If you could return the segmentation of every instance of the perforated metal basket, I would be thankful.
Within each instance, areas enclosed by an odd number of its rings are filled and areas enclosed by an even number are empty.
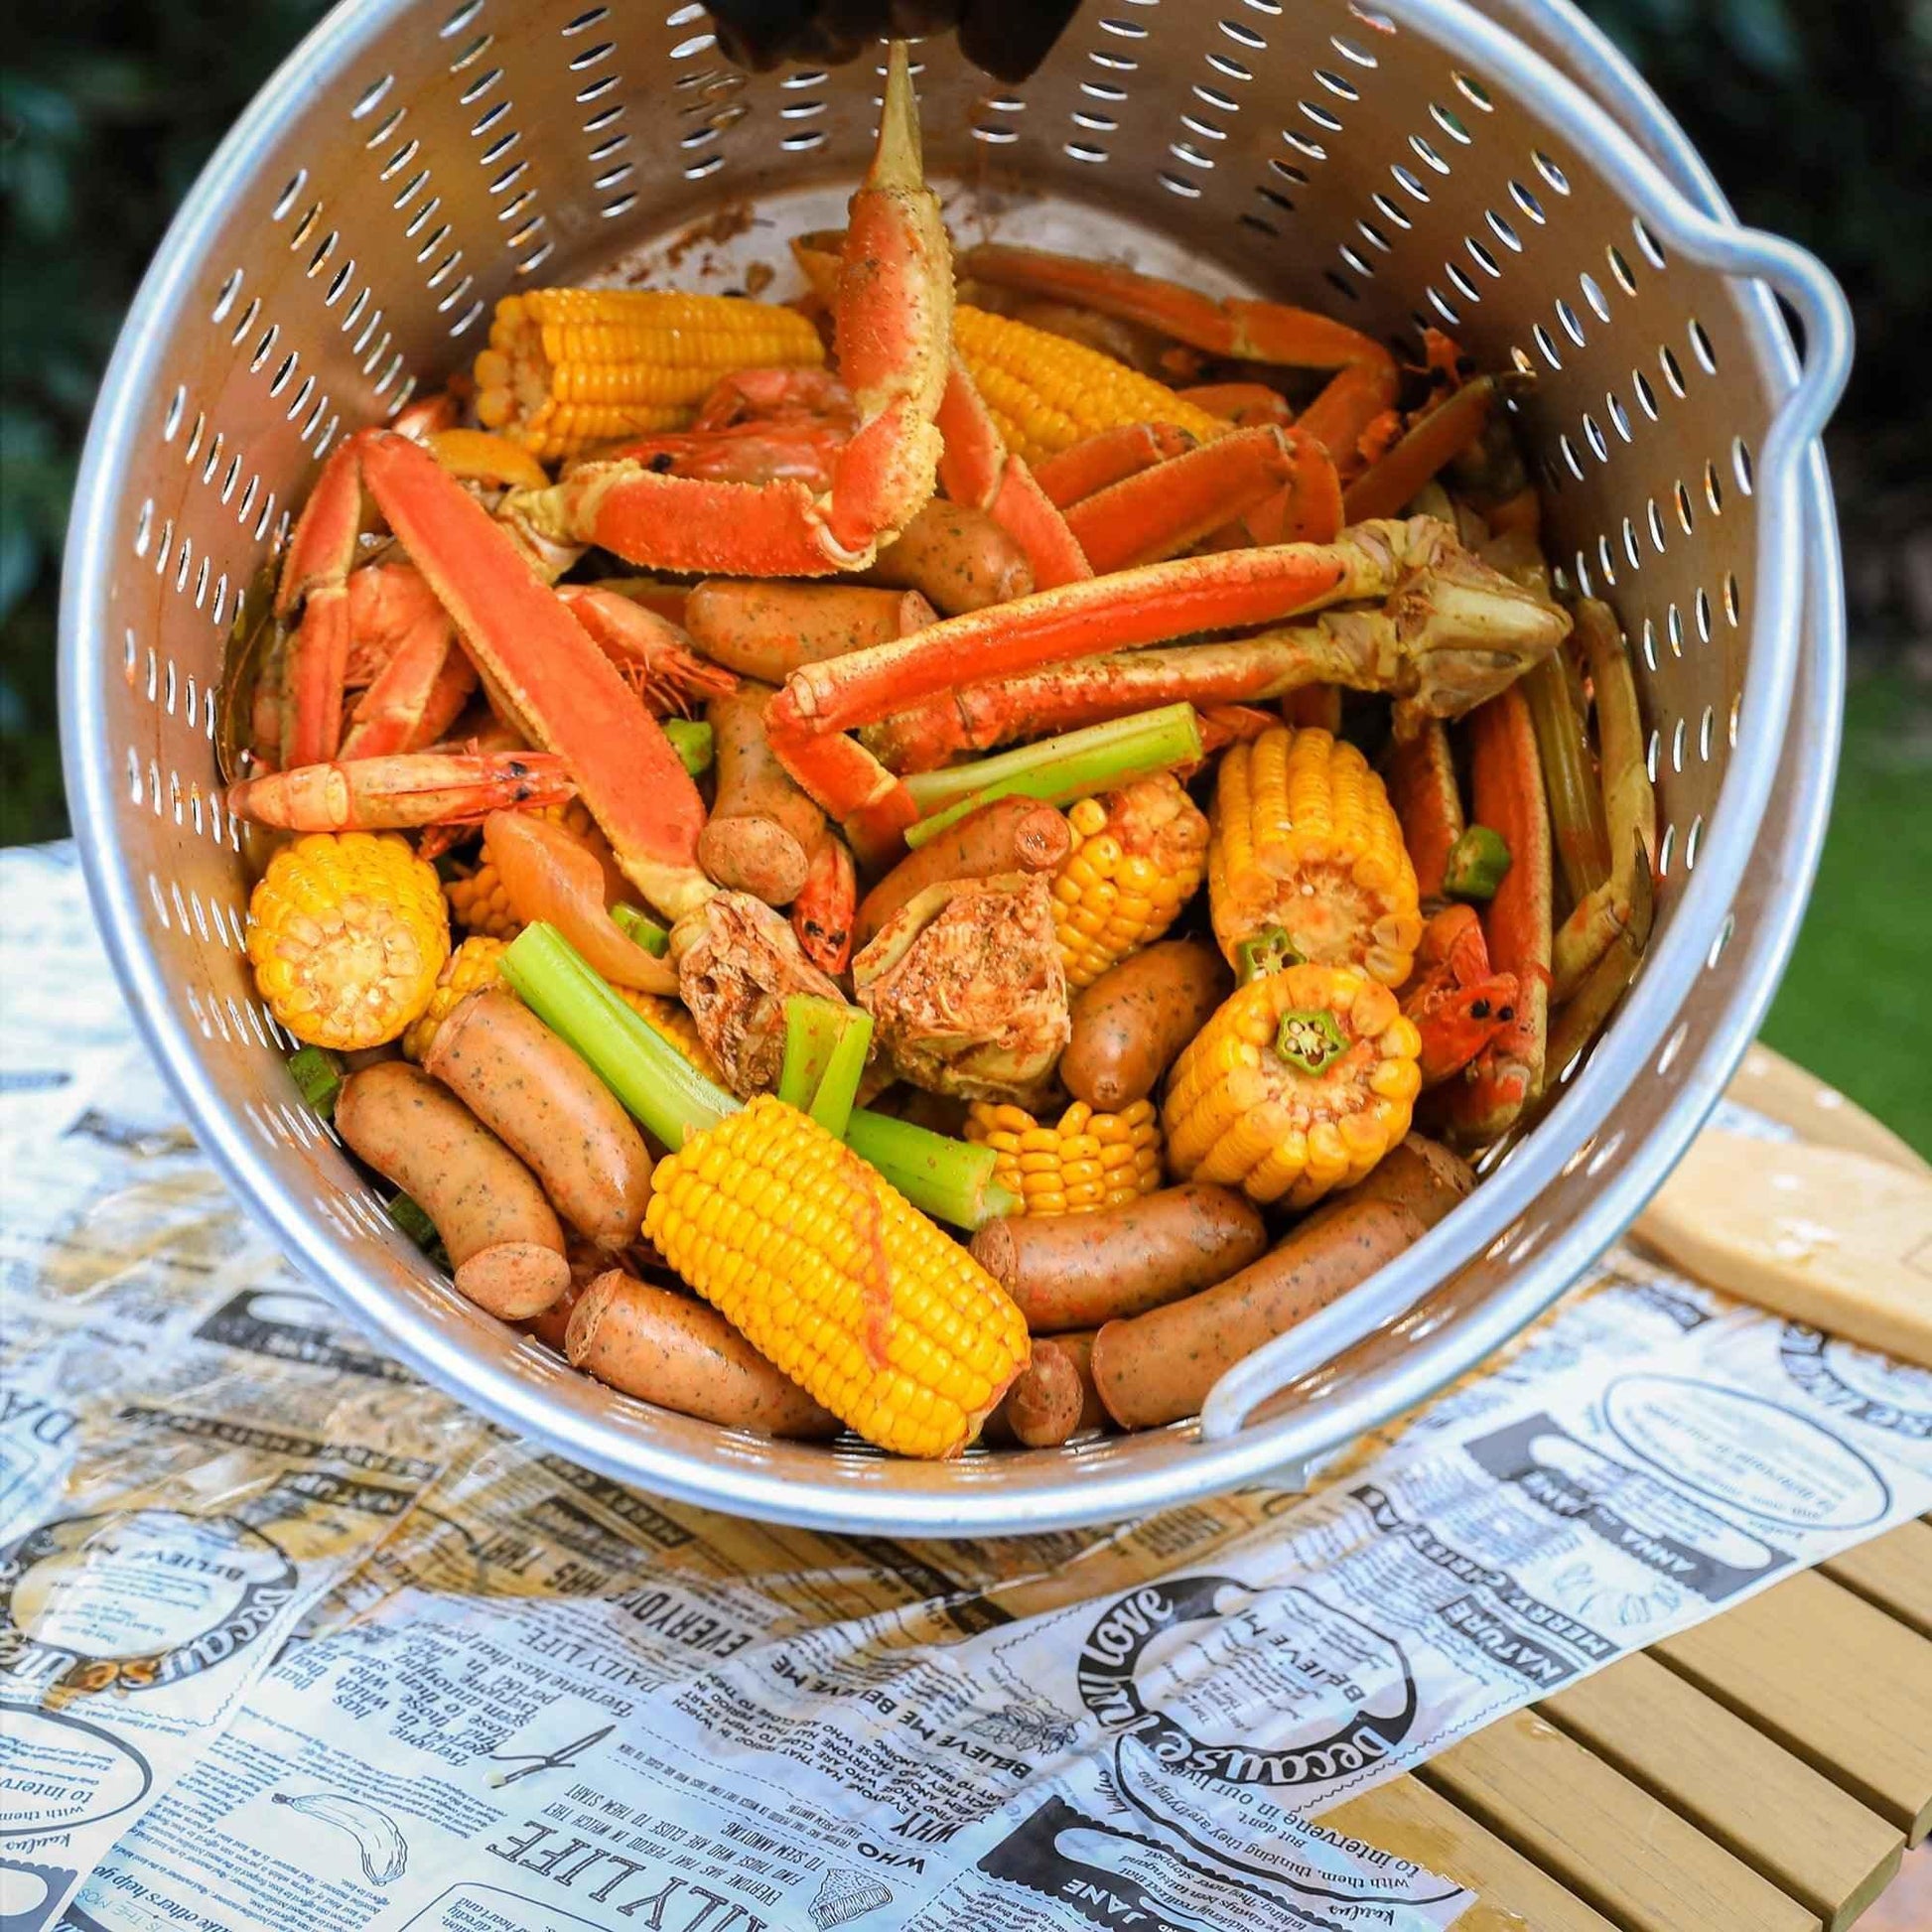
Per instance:
[[[1681,1153],[1752,1035],[1789,949],[1817,856],[1835,767],[1842,651],[1836,529],[1817,434],[1846,375],[1850,326],[1830,278],[1790,244],[1736,228],[1680,132],[1591,28],[1546,0],[1492,0],[1489,19],[1452,0],[1092,0],[1025,87],[993,87],[945,43],[921,50],[927,156],[956,232],[1074,246],[1194,282],[1318,306],[1411,345],[1420,322],[1446,327],[1484,364],[1536,372],[1521,428],[1545,488],[1547,539],[1573,580],[1613,603],[1634,648],[1663,825],[1661,909],[1649,956],[1622,1012],[1547,1117],[1461,1208],[1375,1281],[1225,1377],[1199,1426],[934,1466],[725,1432],[611,1394],[470,1308],[426,1268],[296,1096],[242,957],[250,838],[220,811],[210,743],[220,645],[242,596],[335,440],[474,353],[498,294],[634,258],[689,287],[741,287],[755,262],[786,274],[783,235],[836,222],[871,143],[875,68],[747,76],[725,67],[699,5],[569,0],[347,0],[267,85],[198,184],[138,296],[95,411],[68,552],[62,673],[69,794],[101,924],[134,1010],[212,1158],[301,1265],[425,1374],[574,1458],[652,1489],[770,1519],[917,1535],[1041,1529],[1138,1513],[1304,1463],[1455,1375],[1533,1316],[1614,1238]],[[1803,324],[1802,370],[1778,317],[1773,288]]]

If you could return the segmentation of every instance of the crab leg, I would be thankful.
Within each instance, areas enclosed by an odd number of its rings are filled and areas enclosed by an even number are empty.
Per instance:
[[[1384,776],[1416,874],[1420,898],[1425,905],[1443,899],[1449,853],[1466,827],[1448,735],[1441,721],[1430,720],[1415,736],[1395,742]]]
[[[655,473],[630,462],[583,463],[549,489],[511,492],[503,512],[534,543],[593,542],[646,567],[708,575],[810,576],[865,568],[931,496],[941,441],[934,420],[947,383],[952,300],[951,257],[936,196],[925,187],[921,170],[917,109],[905,45],[892,43],[879,138],[866,180],[852,199],[834,314],[839,376],[856,405],[857,425],[832,457],[829,486],[820,494],[795,478],[757,484]]]
[[[1509,688],[1471,714],[1468,724],[1472,752],[1473,809],[1476,821],[1499,832],[1512,858],[1483,922],[1493,969],[1514,976],[1518,986],[1513,1017],[1467,1067],[1462,1078],[1443,1089],[1446,1120],[1454,1137],[1471,1146],[1486,1145],[1506,1131],[1541,1092],[1545,1073],[1550,996],[1552,866],[1550,827],[1539,759],[1527,703],[1519,689]]]
[[[1128,478],[1078,501],[1067,513],[1066,522],[1096,571],[1103,574],[1169,558],[1188,548],[1225,523],[1280,495],[1305,464],[1332,474],[1332,465],[1319,447],[1271,425],[1236,431]]]
[[[357,459],[350,444],[344,444],[327,462],[294,528],[275,597],[275,617],[285,621],[300,606],[302,619],[287,647],[283,667],[283,707],[280,762],[287,768],[334,759],[342,739],[342,707],[351,634],[349,583],[361,529],[362,492]]]
[[[1229,381],[1196,385],[1178,390],[1181,398],[1210,413],[1243,427],[1272,423],[1286,428],[1294,421],[1293,413],[1283,395],[1268,384],[1256,381]]]
[[[367,684],[340,746],[340,758],[349,760],[424,750],[436,744],[458,717],[477,683],[475,667],[457,645],[455,626],[421,574],[405,563],[387,561],[365,565],[350,576],[347,587],[351,644],[345,682]]]
[[[1454,715],[1486,699],[1559,644],[1569,624],[1565,614],[1449,547],[1444,526],[1434,525],[1445,541],[1437,554],[1418,546],[1419,565],[1401,577],[1385,611],[1324,611],[1309,621],[1238,640],[1098,655],[1075,662],[1054,662],[1018,676],[946,690],[894,713],[862,734],[869,749],[897,771],[930,770],[955,756],[1181,700],[1201,706],[1264,701],[1310,685],[1328,684],[1396,695],[1405,707],[1428,715]]]
[[[1484,376],[1463,384],[1415,424],[1393,446],[1350,483],[1343,496],[1343,515],[1347,521],[1398,514],[1441,470],[1480,437],[1500,397],[1496,378]]]
[[[943,444],[937,474],[950,500],[987,511],[1018,542],[1028,558],[1035,590],[1047,590],[1093,577],[1094,570],[1063,515],[1022,459],[1009,452],[962,359],[955,352],[936,420]]]
[[[1188,452],[1196,446],[1193,436],[1178,428],[1161,424],[1130,423],[1103,430],[1041,462],[1035,472],[1035,481],[1054,504],[1065,510],[1097,492]]]
[[[492,811],[515,806],[533,809],[567,801],[574,793],[563,759],[540,753],[507,754],[424,753],[318,762],[235,784],[226,793],[230,811],[257,824],[298,832],[394,829],[480,821]]]
[[[610,840],[622,871],[654,906],[675,916],[712,891],[696,861],[696,842],[706,814],[694,784],[654,718],[554,592],[538,580],[506,532],[417,445],[377,431],[353,439],[371,492],[389,524],[448,610],[478,667],[543,749],[561,755],[591,813]]]
[[[1569,1000],[1617,937],[1627,932],[1636,954],[1646,945],[1654,912],[1654,888],[1650,856],[1657,844],[1655,795],[1644,759],[1642,726],[1630,664],[1612,613],[1597,600],[1581,600],[1577,608],[1578,623],[1594,692],[1605,814],[1609,829],[1610,877],[1580,900],[1555,937],[1553,999]]]
[[[1243,299],[1217,301],[1185,287],[1117,266],[1001,244],[983,244],[968,251],[960,262],[961,272],[975,279],[1071,302],[1166,333],[1188,345],[1225,358],[1340,371],[1298,421],[1298,427],[1326,447],[1339,467],[1353,464],[1360,438],[1374,419],[1394,403],[1398,373],[1392,353],[1371,338],[1318,314],[1268,302]]]

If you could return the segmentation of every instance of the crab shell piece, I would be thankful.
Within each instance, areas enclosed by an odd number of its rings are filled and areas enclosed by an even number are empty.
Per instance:
[[[887,922],[852,963],[858,1003],[874,1016],[876,1046],[902,1078],[929,1091],[998,1101],[1024,1098],[1047,1076],[1070,1037],[1066,983],[1044,876],[1014,874],[941,882],[914,896]]]

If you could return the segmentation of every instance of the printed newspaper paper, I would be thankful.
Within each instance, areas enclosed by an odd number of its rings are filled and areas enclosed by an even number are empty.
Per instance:
[[[0,888],[23,911],[0,962],[5,1065],[45,1076],[0,1101],[5,1396],[0,1396],[0,1884],[7,1927],[459,1932],[655,1926],[671,1932],[1136,1928],[1215,1932],[1447,1926],[1469,1900],[1454,1883],[1306,1821],[1509,1710],[1932,1504],[1932,1378],[1741,1309],[1622,1252],[1498,1365],[1337,1459],[1305,1495],[1261,1487],[1108,1531],[922,1545],[767,1528],[640,1495],[489,1429],[411,1377],[293,1276],[222,1194],[137,1048],[99,1024],[111,995],[62,854],[6,855]],[[95,1016],[84,1058],[60,1058],[69,1000]]]

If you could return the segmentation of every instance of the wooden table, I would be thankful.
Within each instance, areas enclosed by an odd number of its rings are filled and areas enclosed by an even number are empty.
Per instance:
[[[1910,1522],[1454,1744],[1410,1774],[1326,1812],[1320,1821],[1458,1879],[1481,1894],[1457,1932],[1834,1932],[1864,1916],[1865,1932],[1932,1932],[1932,1846],[1908,1854],[1932,1826],[1932,1519]],[[1918,1157],[1865,1114],[1774,1055],[1754,1048],[1731,1095],[1815,1139],[1918,1167]]]

